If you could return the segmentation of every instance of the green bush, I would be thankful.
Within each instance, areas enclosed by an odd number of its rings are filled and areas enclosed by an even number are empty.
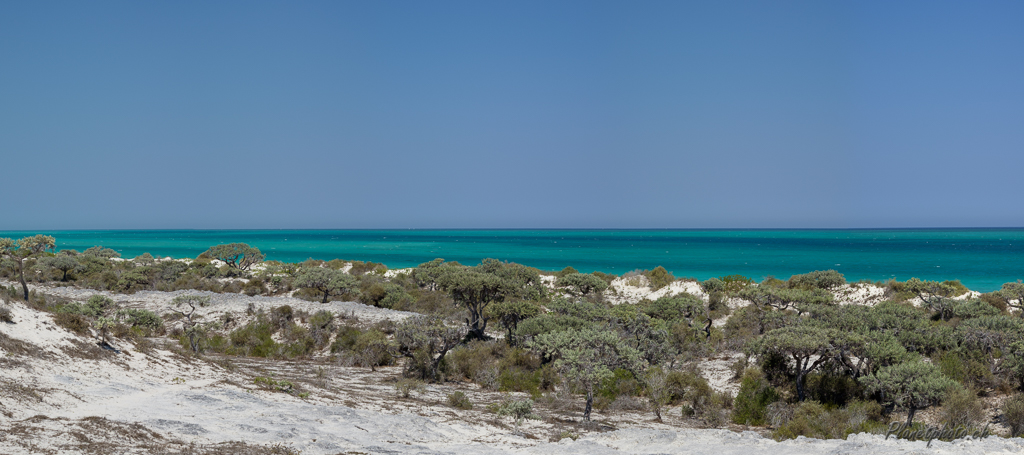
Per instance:
[[[401,378],[396,382],[395,387],[399,395],[403,398],[410,398],[413,393],[423,394],[426,390],[425,383],[421,380],[409,378]]]
[[[978,398],[977,393],[965,388],[955,388],[948,391],[942,400],[943,406],[940,414],[940,418],[944,425],[951,428],[962,427],[973,428],[979,426],[986,416],[981,402]]]
[[[824,271],[816,271],[804,274],[794,275],[788,280],[788,286],[794,288],[814,289],[812,288],[831,290],[835,289],[846,284],[846,280],[842,274],[835,270],[826,270]]]
[[[662,266],[659,266],[654,269],[646,272],[644,274],[649,280],[652,290],[658,290],[670,284],[675,281],[675,277]]]
[[[128,309],[122,309],[117,311],[116,315],[118,319],[128,326],[141,329],[147,336],[162,329],[163,325],[162,319],[155,313],[151,311],[143,309],[136,309],[130,308]]]
[[[309,327],[310,335],[318,348],[323,347],[329,340],[331,335],[335,329],[334,318],[333,313],[322,309],[309,318]]]
[[[448,395],[447,398],[449,405],[459,409],[468,410],[473,408],[473,404],[469,399],[464,393],[460,391],[456,391]]]
[[[239,355],[255,357],[272,357],[278,354],[279,345],[271,336],[276,332],[268,320],[264,317],[258,317],[257,319],[244,326],[233,331],[229,334],[230,346],[226,352],[232,355]]]
[[[79,335],[88,335],[89,333],[90,323],[86,317],[77,313],[63,312],[59,312],[54,315],[54,322],[58,325],[66,329]]]
[[[0,322],[7,323],[14,323],[12,313],[9,308],[5,307],[0,307]]]
[[[1011,437],[1017,437],[1024,433],[1024,394],[1017,394],[1005,400],[1001,406],[1004,422],[1010,429]]]
[[[750,368],[744,373],[740,388],[734,402],[734,407],[732,413],[732,419],[733,423],[744,425],[764,425],[768,406],[782,398],[769,383],[759,369]]]
[[[854,402],[844,408],[830,409],[815,401],[803,401],[792,410],[792,415],[775,430],[773,435],[778,440],[795,438],[799,436],[821,439],[845,439],[849,434],[864,432],[876,432],[884,430],[885,425],[877,420],[881,419],[882,406],[875,402]]]

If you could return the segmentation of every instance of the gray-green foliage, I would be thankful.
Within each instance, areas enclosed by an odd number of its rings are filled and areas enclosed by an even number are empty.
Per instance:
[[[822,305],[832,303],[833,297],[831,293],[825,290],[816,288],[806,289],[784,288],[764,284],[755,286],[747,286],[738,293],[739,297],[749,301],[760,308],[770,307],[781,310],[790,308],[800,304]]]
[[[557,285],[564,288],[572,295],[582,297],[594,293],[599,294],[608,288],[608,283],[595,275],[578,273],[570,273],[558,278]]]
[[[641,353],[620,339],[619,335],[611,330],[595,328],[585,328],[580,330],[570,329],[540,334],[528,346],[544,355],[554,359],[554,364],[564,377],[586,393],[587,401],[583,419],[589,420],[592,407],[594,389],[602,381],[612,377],[614,370],[620,368],[636,372],[643,371]]]
[[[770,385],[761,371],[751,368],[744,373],[740,388],[735,399],[732,414],[732,421],[737,424],[746,425],[763,425],[766,420],[768,406],[781,399],[781,395]]]
[[[829,360],[833,350],[832,339],[837,335],[835,331],[810,324],[783,327],[768,332],[759,341],[754,344],[754,351],[763,356],[770,353],[776,353],[794,362],[793,369],[795,373],[798,400],[802,401],[806,398],[805,383],[807,374],[815,370]]]
[[[489,317],[496,319],[507,331],[507,340],[509,344],[515,346],[518,342],[516,335],[519,323],[524,320],[537,316],[540,312],[540,308],[536,303],[523,300],[509,300],[493,304],[488,308]]]
[[[335,328],[333,313],[325,310],[320,310],[309,318],[309,330],[312,338],[318,347],[322,347],[329,341],[331,334]]]
[[[146,333],[151,333],[158,330],[162,327],[163,323],[162,319],[155,313],[151,311],[143,309],[128,308],[116,310],[115,319],[131,327],[137,327],[141,329]]]
[[[1003,401],[1001,408],[1005,424],[1010,428],[1011,437],[1017,437],[1024,433],[1024,394],[1017,394]]]
[[[26,260],[38,256],[47,251],[55,248],[55,240],[53,236],[40,235],[36,235],[15,240],[8,238],[0,238],[0,259],[5,259],[12,265],[16,271],[23,290],[23,296],[25,301],[29,301],[29,292],[25,276]]]
[[[446,266],[437,279],[438,287],[448,293],[456,304],[466,308],[470,314],[467,320],[470,338],[486,339],[485,332],[488,320],[485,312],[488,305],[510,299],[535,300],[540,299],[544,294],[537,269],[530,268],[519,264],[502,262],[494,259],[485,259],[477,267]]]
[[[419,316],[409,318],[402,322],[396,327],[394,335],[395,349],[398,354],[407,358],[406,373],[427,380],[436,380],[441,379],[439,368],[447,353],[454,347],[461,343],[464,332],[458,328],[450,326],[442,318],[430,316]]]
[[[241,270],[247,270],[253,265],[257,264],[263,260],[265,256],[258,248],[252,247],[244,243],[233,243],[231,244],[223,244],[214,246],[208,249],[205,254],[218,259],[226,263],[229,267]]]
[[[357,284],[356,278],[342,271],[328,268],[315,267],[313,268],[305,268],[300,271],[293,283],[294,287],[312,289],[323,294],[322,303],[327,303],[330,297],[343,294],[355,288]]]
[[[794,275],[788,280],[789,287],[794,288],[816,289],[833,290],[847,283],[842,274],[834,270],[826,270],[824,271],[816,271],[804,274]]]
[[[42,266],[56,270],[61,271],[62,275],[61,281],[67,281],[68,275],[69,272],[82,270],[83,266],[78,261],[75,257],[69,255],[59,254],[57,255],[43,258],[40,262]]]
[[[533,413],[533,401],[529,399],[517,400],[509,398],[505,398],[498,406],[495,413],[500,416],[510,416],[514,419],[515,425],[515,431],[518,432],[518,428],[525,419],[539,419],[540,417]]]
[[[114,308],[114,301],[108,297],[100,295],[94,295],[89,298],[85,304],[81,304],[73,302],[63,306],[58,311],[62,313],[75,314],[79,314],[94,319],[104,316],[110,310]]]
[[[113,258],[120,258],[120,253],[112,249],[99,246],[94,246],[85,250],[81,255],[85,255],[108,259]]]
[[[908,410],[907,425],[911,424],[916,411],[939,402],[948,391],[960,386],[956,382],[943,375],[936,365],[918,359],[882,368],[874,374],[860,378],[862,383],[870,393],[877,393],[884,402],[892,404],[898,408]]]
[[[1015,282],[1004,283],[999,291],[997,291],[997,295],[1004,300],[1007,306],[1017,309],[1021,317],[1024,317],[1024,283],[1019,280]]]
[[[200,342],[205,335],[206,325],[199,322],[196,313],[198,308],[207,306],[210,301],[210,297],[190,294],[175,297],[172,301],[172,310],[180,314],[183,318],[183,331],[188,340],[191,350],[196,353],[200,352],[201,346]]]

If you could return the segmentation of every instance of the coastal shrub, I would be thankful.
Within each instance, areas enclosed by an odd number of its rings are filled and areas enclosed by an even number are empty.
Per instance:
[[[561,278],[567,275],[579,273],[578,270],[571,266],[568,266],[553,274],[557,278]]]
[[[495,407],[494,412],[500,416],[510,416],[514,419],[515,425],[515,431],[518,432],[518,428],[525,419],[541,419],[533,411],[533,401],[529,399],[521,400],[512,399],[511,397],[506,397]]]
[[[448,354],[448,362],[449,372],[452,377],[463,377],[484,385],[477,379],[481,378],[483,372],[496,368],[498,362],[508,344],[502,342],[473,340],[455,348]]]
[[[460,409],[468,410],[473,408],[473,404],[469,399],[462,391],[457,391],[452,393],[447,396],[447,400],[450,406]]]
[[[821,372],[807,374],[805,384],[808,397],[827,406],[842,406],[853,400],[863,396],[863,385],[859,383],[851,376],[843,372],[829,368]]]
[[[84,336],[89,334],[90,323],[86,317],[81,314],[64,312],[59,312],[54,315],[54,322],[58,325],[76,334]]]
[[[394,364],[394,358],[391,354],[392,344],[385,333],[375,328],[364,331],[350,326],[341,326],[335,339],[330,348],[331,353],[337,356],[346,358],[353,364],[374,369],[378,366],[385,366]]]
[[[295,315],[291,306],[287,305],[283,305],[274,308],[270,311],[269,318],[270,323],[274,326],[275,331],[285,329],[294,319]]]
[[[731,418],[733,423],[745,425],[764,425],[767,409],[769,405],[782,398],[768,382],[761,371],[755,368],[748,368],[744,374],[739,391],[735,399]]]
[[[6,307],[0,306],[0,322],[7,323],[12,323],[14,322],[11,310]]]
[[[382,275],[388,270],[384,264],[371,262],[352,261],[352,266],[348,273],[353,276],[358,276],[370,273]]]
[[[136,309],[130,308],[128,309],[121,309],[116,312],[116,318],[129,327],[138,328],[147,336],[152,333],[160,331],[163,327],[163,321],[157,314],[151,311],[143,309]]]
[[[940,419],[943,424],[948,427],[953,428],[962,426],[970,428],[978,426],[985,418],[985,413],[976,392],[965,388],[955,388],[948,391],[942,401],[943,405],[940,415]]]
[[[309,329],[310,335],[318,348],[322,348],[329,340],[331,335],[335,329],[334,316],[331,312],[325,310],[321,310],[309,317]]]
[[[827,270],[823,271],[816,271],[804,274],[800,274],[791,276],[787,283],[788,287],[795,288],[834,290],[846,284],[845,278],[842,274],[835,270]]]
[[[666,286],[675,281],[675,277],[662,266],[659,266],[654,269],[644,273],[644,275],[648,278],[652,290],[658,290]]]
[[[396,381],[395,388],[398,394],[403,398],[410,398],[413,393],[422,394],[427,390],[424,382],[420,380],[411,378],[401,378]]]
[[[1024,434],[1024,394],[1016,394],[1004,400],[1001,407],[1003,415],[1003,420],[1005,424],[1010,430],[1011,437],[1017,437]]]
[[[882,417],[882,407],[878,403],[861,401],[853,402],[842,408],[835,408],[831,409],[813,400],[809,400],[800,403],[785,412],[774,411],[779,424],[773,433],[776,440],[791,439],[801,436],[820,439],[844,439],[851,433],[884,431],[885,425],[879,421]]]
[[[89,248],[82,252],[82,255],[94,256],[96,257],[109,259],[112,258],[119,258],[122,256],[117,251],[112,249],[99,246],[94,246]]]
[[[233,331],[229,335],[230,346],[226,350],[226,354],[256,357],[274,357],[278,351],[278,343],[271,337],[276,331],[265,316],[259,315],[257,319]]]

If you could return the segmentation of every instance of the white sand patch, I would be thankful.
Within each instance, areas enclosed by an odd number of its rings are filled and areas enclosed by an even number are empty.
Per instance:
[[[836,304],[849,304],[873,306],[885,299],[885,288],[872,284],[847,284],[832,292],[834,296]]]
[[[634,304],[644,299],[655,300],[662,297],[673,296],[686,292],[707,300],[707,295],[703,293],[698,282],[677,280],[658,290],[652,290],[648,278],[641,275],[626,277],[615,278],[604,294],[605,299],[613,304],[620,304],[627,303]]]
[[[397,269],[387,270],[384,274],[384,278],[391,279],[395,277],[400,274],[410,275],[415,268],[404,268],[402,269]]]

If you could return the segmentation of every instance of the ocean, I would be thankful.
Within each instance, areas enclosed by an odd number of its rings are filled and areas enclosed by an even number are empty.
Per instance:
[[[868,229],[860,230],[132,230],[0,232],[0,237],[16,238],[41,233],[56,237],[58,248],[82,250],[97,245],[115,249],[128,258],[147,252],[156,256],[195,257],[214,244],[240,242],[259,248],[270,259],[291,262],[313,259],[341,259],[380,262],[391,268],[410,267],[437,258],[474,265],[484,258],[495,258],[553,271],[571,266],[582,272],[600,271],[617,274],[662,266],[678,277],[708,278],[739,273],[759,281],[768,276],[785,279],[794,274],[833,268],[844,274],[849,281],[921,278],[929,280],[958,279],[971,289],[986,292],[998,289],[1002,283],[1024,279],[1024,229]]]

